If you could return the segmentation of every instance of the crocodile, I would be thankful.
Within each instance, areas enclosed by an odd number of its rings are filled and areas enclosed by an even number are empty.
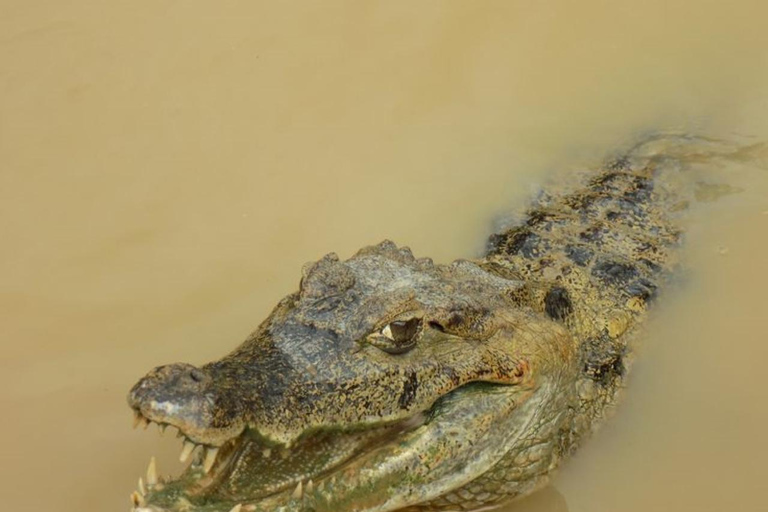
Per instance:
[[[484,257],[437,264],[389,241],[364,248],[345,261],[333,253],[303,267],[298,291],[285,297],[241,345],[219,360],[197,367],[183,362],[159,366],[138,381],[127,395],[137,425],[174,426],[184,441],[180,460],[192,462],[177,479],[158,477],[155,460],[131,497],[135,512],[183,511],[380,512],[399,510],[471,510],[492,506],[530,493],[546,484],[553,472],[612,411],[625,384],[640,324],[679,263],[684,213],[696,199],[696,181],[685,174],[686,161],[710,151],[714,141],[686,136],[655,136],[588,172],[570,173],[568,179],[542,192],[516,220],[490,237]]]

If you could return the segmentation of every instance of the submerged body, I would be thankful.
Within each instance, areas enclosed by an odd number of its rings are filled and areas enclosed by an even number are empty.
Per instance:
[[[202,444],[186,472],[173,482],[156,478],[154,464],[132,499],[138,511],[316,511],[469,510],[491,505],[529,493],[544,484],[555,468],[607,414],[621,388],[631,359],[631,341],[648,308],[675,265],[681,236],[677,218],[694,197],[695,182],[685,177],[674,151],[696,146],[684,138],[663,138],[645,143],[593,173],[587,173],[538,197],[519,224],[491,237],[486,257],[439,266],[389,242],[366,248],[345,262],[331,254],[304,268],[300,291],[287,297],[242,345],[224,358],[198,368],[180,363],[157,368],[137,383],[128,397],[138,421],[175,426],[185,438],[183,460]]]

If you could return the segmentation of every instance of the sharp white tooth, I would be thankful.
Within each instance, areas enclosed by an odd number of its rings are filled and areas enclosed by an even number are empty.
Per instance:
[[[131,502],[133,503],[134,507],[139,507],[144,505],[145,503],[144,497],[140,495],[137,491],[134,491],[131,495]]]
[[[144,417],[142,417],[141,420],[142,426],[145,431],[148,427],[150,423],[150,420]]]
[[[272,450],[269,448],[267,448],[262,451],[263,458],[269,459],[271,456]]]
[[[305,492],[309,494],[312,494],[314,490],[314,486],[313,481],[311,478],[307,483]]]
[[[143,479],[140,477],[139,476],[138,485],[138,491],[142,496],[146,495],[146,489],[144,485]]]
[[[189,457],[195,449],[196,445],[190,441],[185,441],[183,445],[182,451],[180,455],[180,462],[185,463],[189,458]]]
[[[148,486],[154,486],[157,482],[157,473],[155,457],[153,456],[150,461],[147,471],[146,476],[146,481]]]
[[[208,448],[206,451],[203,467],[205,473],[208,473],[212,467],[215,461],[218,452],[218,448]]]
[[[303,483],[300,481],[297,485],[292,494],[292,498],[297,499],[301,499],[303,495]]]
[[[138,411],[134,411],[133,429],[136,429],[139,424],[142,423],[142,416],[140,412]]]
[[[242,508],[242,504],[237,504],[229,511],[232,512],[240,512]]]
[[[163,436],[164,435],[168,425],[166,424],[158,424],[158,428],[161,436]]]
[[[322,481],[318,484],[317,489],[318,487],[318,491],[323,491],[325,486],[325,482],[323,481]]]

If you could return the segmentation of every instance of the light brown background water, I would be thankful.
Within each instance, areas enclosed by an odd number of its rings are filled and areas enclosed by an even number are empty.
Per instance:
[[[0,328],[3,350],[0,365],[2,510],[23,511],[122,511],[151,454],[158,454],[161,472],[178,471],[178,441],[132,430],[124,396],[135,379],[156,364],[183,360],[197,364],[224,355],[252,330],[280,297],[296,288],[300,264],[333,250],[343,255],[387,237],[441,261],[477,254],[494,218],[522,201],[547,176],[592,163],[645,130],[674,128],[766,140],[768,136],[768,11],[762,2],[581,1],[429,2],[258,2],[148,1],[114,2],[3,0],[0,4]],[[693,225],[685,282],[665,299],[652,323],[626,400],[615,419],[558,475],[552,488],[505,511],[681,511],[762,510],[765,502],[768,386],[764,378],[767,355],[768,172],[731,171],[728,179],[746,190],[721,202]]]

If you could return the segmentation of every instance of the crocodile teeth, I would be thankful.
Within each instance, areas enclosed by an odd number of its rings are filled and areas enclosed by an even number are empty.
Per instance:
[[[188,440],[184,442],[181,454],[179,460],[183,463],[187,461],[192,453],[195,449],[196,445]]]
[[[167,424],[158,424],[158,428],[161,436],[163,436],[168,426]]]
[[[297,485],[292,494],[292,498],[297,499],[301,499],[303,495],[303,483],[300,481]]]
[[[147,471],[146,476],[146,481],[148,486],[154,486],[157,482],[157,474],[155,457],[153,456],[150,461]]]
[[[242,508],[242,504],[238,504],[234,506],[229,512],[240,512]]]
[[[130,497],[134,507],[139,507],[144,505],[145,503],[144,496],[140,495],[138,491],[134,491],[131,495]]]
[[[136,411],[134,411],[133,429],[136,429],[139,424],[142,423],[142,416],[140,412]]]
[[[262,452],[262,454],[265,459],[269,459],[271,456],[272,450],[269,448],[265,448]]]
[[[204,473],[208,473],[212,467],[215,461],[216,457],[218,453],[218,448],[209,448],[206,450],[205,459],[203,465]]]
[[[146,495],[146,489],[144,485],[143,479],[140,477],[139,476],[138,485],[138,491],[142,496]]]
[[[307,483],[305,492],[309,494],[312,494],[314,490],[314,484],[312,479],[310,479]]]

